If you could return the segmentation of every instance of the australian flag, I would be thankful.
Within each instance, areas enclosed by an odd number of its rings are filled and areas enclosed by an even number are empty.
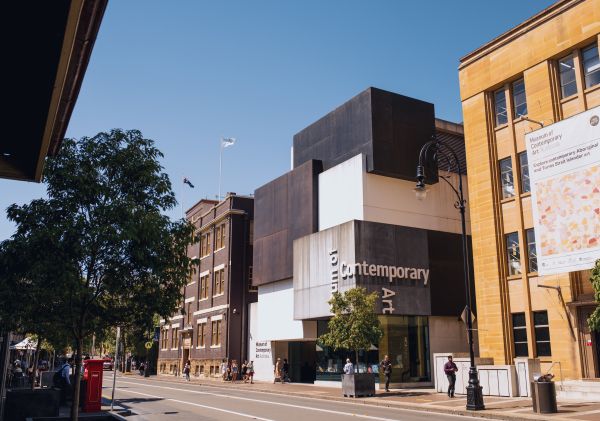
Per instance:
[[[189,187],[194,188],[194,186],[188,178],[184,177],[183,179],[183,183],[188,185]]]

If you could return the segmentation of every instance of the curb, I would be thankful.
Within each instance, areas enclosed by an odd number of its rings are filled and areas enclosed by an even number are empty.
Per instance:
[[[472,411],[464,409],[459,409],[455,407],[426,405],[414,403],[390,402],[389,401],[383,402],[362,398],[351,398],[316,395],[306,393],[281,390],[264,389],[260,388],[252,388],[252,391],[287,396],[291,396],[323,400],[367,405],[381,407],[404,409],[422,412],[467,416],[485,419],[492,419],[509,421],[520,420],[546,420],[549,418],[543,414],[510,413],[494,410]],[[162,379],[161,376],[156,376],[154,380],[165,382],[189,384],[218,388],[224,388],[221,384],[215,384],[211,381],[206,383],[199,381],[185,382],[174,379]],[[579,419],[571,412],[568,418],[557,415],[552,416],[553,420],[576,421]],[[236,390],[245,390],[247,389],[234,385],[227,386]]]

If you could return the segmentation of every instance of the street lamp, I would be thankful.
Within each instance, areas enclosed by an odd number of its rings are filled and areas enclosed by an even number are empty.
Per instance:
[[[478,374],[475,364],[473,340],[473,331],[471,311],[471,290],[469,273],[468,250],[465,215],[466,202],[464,198],[462,182],[463,169],[456,153],[449,145],[444,142],[434,138],[423,145],[420,151],[416,177],[417,182],[414,190],[419,200],[425,199],[427,191],[425,183],[425,167],[428,158],[439,167],[443,166],[449,171],[456,167],[459,176],[458,189],[448,180],[449,176],[439,175],[440,179],[446,182],[456,194],[457,200],[454,205],[459,211],[461,216],[462,234],[463,264],[466,300],[465,311],[466,315],[470,362],[469,379],[467,387],[467,410],[485,410],[483,399],[482,388],[479,383]]]

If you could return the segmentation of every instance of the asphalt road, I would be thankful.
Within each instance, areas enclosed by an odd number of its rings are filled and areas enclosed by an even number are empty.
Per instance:
[[[355,420],[390,421],[394,420],[409,421],[431,420],[442,421],[480,420],[480,418],[396,409],[359,404],[333,401],[243,390],[237,390],[227,387],[205,386],[138,378],[117,377],[117,388],[115,394],[115,402],[132,410],[136,415],[127,417],[128,420],[202,420],[237,421],[247,419],[266,421],[340,421]],[[110,396],[113,376],[104,374],[104,396]]]

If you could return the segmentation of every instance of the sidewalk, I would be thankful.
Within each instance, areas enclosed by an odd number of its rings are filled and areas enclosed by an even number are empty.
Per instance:
[[[461,415],[467,415],[489,419],[514,420],[600,421],[600,402],[558,401],[558,414],[533,414],[531,398],[484,397],[486,409],[482,411],[469,411],[465,410],[466,396],[460,395],[453,399],[449,399],[445,394],[436,393],[433,389],[397,389],[388,393],[378,390],[374,397],[362,398],[344,398],[339,388],[316,386],[308,384],[276,384],[257,381],[253,384],[238,382],[234,384],[205,378],[200,379],[192,377],[191,382],[169,375],[151,376],[152,380],[190,384],[199,384],[206,386],[231,388],[261,392],[346,402],[351,402],[378,406],[393,407],[438,413]]]

